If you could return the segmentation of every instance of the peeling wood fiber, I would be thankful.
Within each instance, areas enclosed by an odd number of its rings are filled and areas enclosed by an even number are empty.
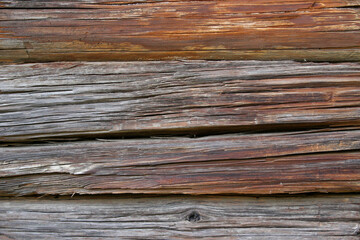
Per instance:
[[[355,192],[360,191],[360,104],[359,99],[360,68],[358,63],[298,63],[290,61],[273,62],[251,61],[202,61],[113,62],[103,63],[74,62],[1,65],[0,76],[1,89],[0,94],[0,195],[6,196],[93,194],[122,194],[127,193],[170,194],[278,194],[318,192],[330,192],[334,193]]]
[[[160,61],[158,62],[127,62],[93,63],[79,62],[2,65],[0,69],[0,139],[1,143],[39,141],[53,139],[131,137],[188,135],[193,136],[210,135],[222,133],[241,132],[286,131],[339,127],[349,127],[358,128],[360,120],[360,65],[356,63],[331,64],[327,63],[297,63],[289,61],[272,62],[250,61]]]
[[[321,132],[297,132],[261,134],[236,134],[198,138],[128,139],[119,140],[75,142],[0,148],[0,195],[11,196],[49,194],[61,195],[84,194],[154,193],[159,194],[265,194],[319,192],[358,192],[360,188],[360,130],[353,131]]]
[[[218,1],[214,0],[194,1],[190,0],[184,1],[177,0],[167,1],[106,1],[102,0],[44,1],[0,0],[0,61],[5,62],[70,61],[84,60],[91,61],[136,60],[207,59],[235,59],[323,61],[360,61],[360,31],[359,11],[360,2],[356,0],[291,0],[287,1],[273,0],[230,0]]]

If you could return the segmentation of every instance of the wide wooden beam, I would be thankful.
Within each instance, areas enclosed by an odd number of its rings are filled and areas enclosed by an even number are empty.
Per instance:
[[[293,239],[298,240],[309,239],[332,240],[355,240],[359,238],[360,230],[360,195],[316,195],[304,197],[228,197],[224,196],[210,197],[143,197],[101,198],[97,197],[89,198],[77,197],[37,199],[32,198],[8,199],[0,199],[0,239],[4,240],[15,239],[142,239],[260,239],[282,240]]]
[[[163,62],[147,62],[77,63],[73,62],[2,65],[0,71],[0,142],[38,141],[48,139],[123,137],[166,135],[187,135],[196,136],[220,133],[246,132],[282,131],[337,127],[360,127],[360,65],[356,63],[331,64],[327,63],[299,63],[288,61],[271,62],[251,61],[167,61]]]
[[[360,4],[358,0],[291,0],[287,1],[275,0],[226,0],[220,1],[212,0],[194,1],[172,0],[166,1],[132,0],[118,1],[100,0],[50,1],[36,0],[32,1],[14,0],[0,0],[0,61],[19,61],[24,62],[47,61],[82,60],[98,61],[118,60],[219,59],[299,60],[324,61],[360,61],[360,30],[359,8]]]
[[[321,192],[360,192],[360,130],[343,130],[330,132],[295,132],[260,134],[237,134],[195,138],[178,138],[103,140],[9,147],[0,147],[0,195],[10,196],[52,194],[58,195],[89,194],[147,193],[166,194],[263,194]]]

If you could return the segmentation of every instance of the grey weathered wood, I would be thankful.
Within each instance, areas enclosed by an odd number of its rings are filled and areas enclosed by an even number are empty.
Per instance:
[[[136,239],[275,239],[294,239],[298,240],[311,239],[336,240],[340,239],[351,240],[359,239],[360,229],[360,195],[319,195],[304,197],[228,197],[224,196],[210,197],[146,197],[80,198],[40,199],[28,198],[0,200],[0,239]]]
[[[315,192],[360,192],[360,130],[350,130],[328,131],[324,132],[296,132],[257,134],[238,134],[193,138],[134,139],[87,141],[8,147],[0,147],[0,195],[65,194],[107,194],[130,193],[147,193],[168,194],[172,193],[199,194],[221,194],[225,193],[248,194],[265,194]]]
[[[0,141],[24,141],[51,138],[80,137],[101,137],[105,135],[124,135],[189,134],[243,131],[259,131],[273,129],[287,129],[303,127],[315,128],[319,126],[325,127],[337,125],[359,126],[360,116],[360,65],[353,63],[332,64],[324,63],[299,63],[288,61],[279,62],[239,61],[167,61],[161,62],[66,63],[7,65],[1,65],[0,73]]]
[[[113,195],[126,193],[185,194],[265,194],[323,192],[360,192],[360,65],[355,63],[330,64],[326,63],[256,62],[165,61],[161,62],[127,62],[99,63],[71,62],[46,64],[0,65],[0,196],[34,196],[27,198],[0,198],[0,239],[293,239],[360,239],[360,198],[359,194],[285,197],[173,196],[160,196]],[[81,60],[226,59],[294,59],[304,61],[356,61],[360,59],[359,0],[293,0],[284,2],[279,0],[172,1],[38,0],[0,0],[0,62],[19,62]],[[211,136],[200,138],[154,138],[160,135],[211,135],[230,132],[239,134]],[[53,142],[43,143],[50,140],[82,140],[67,143]],[[149,137],[145,139],[109,139],[123,137]]]

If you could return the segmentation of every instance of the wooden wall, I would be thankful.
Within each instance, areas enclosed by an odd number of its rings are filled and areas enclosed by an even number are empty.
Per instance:
[[[260,239],[283,240],[292,239],[299,240],[308,239],[335,240],[339,239],[354,240],[359,239],[360,229],[359,221],[360,201],[359,194],[353,195],[319,195],[295,197],[251,197],[229,196],[213,196],[191,197],[187,196],[147,197],[134,196],[118,197],[109,196],[85,198],[76,196],[55,198],[45,197],[40,199],[28,198],[6,199],[0,200],[0,224],[1,228],[0,239],[224,239]]]
[[[254,0],[152,1],[54,0],[14,1],[0,0],[0,239],[237,239],[358,239],[360,232],[360,102],[360,2],[356,0]]]
[[[356,0],[289,0],[285,1],[275,0],[197,0],[159,0],[155,1],[145,0],[56,0],[37,0],[33,1],[17,0],[0,0],[0,61],[42,61],[87,60],[95,61],[122,60],[215,59],[305,60],[312,61],[360,61],[359,8],[360,2]]]

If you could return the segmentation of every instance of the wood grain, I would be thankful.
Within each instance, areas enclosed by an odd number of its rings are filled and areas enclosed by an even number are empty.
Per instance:
[[[260,134],[237,134],[195,138],[132,139],[88,141],[9,147],[0,147],[0,195],[11,196],[49,194],[71,195],[76,194],[110,194],[133,193],[180,194],[263,194],[317,192],[358,192],[360,188],[360,130],[344,130],[331,132],[296,132]]]
[[[197,1],[191,0],[184,1],[176,0],[163,1],[133,0],[118,1],[98,0],[55,1],[51,0],[46,1],[0,0],[0,62],[15,61],[19,62],[81,60],[95,61],[122,60],[217,59],[300,60],[321,61],[360,61],[359,0],[291,0],[287,1],[273,0],[226,0],[222,1],[210,0]]]
[[[337,127],[342,126],[360,127],[360,65],[356,63],[331,64],[327,63],[299,63],[288,61],[271,62],[251,61],[160,61],[158,62],[127,62],[89,63],[81,62],[22,64],[18,65],[2,65],[0,69],[0,142],[38,141],[46,139],[132,137],[163,135],[204,135],[237,132],[282,131]]]
[[[0,239],[220,239],[359,239],[360,227],[360,182],[360,65],[356,63],[314,63],[309,61],[342,62],[360,61],[360,0],[354,0],[222,0],[155,0],[125,0],[121,1],[89,0],[13,0],[0,0]],[[204,61],[204,60],[297,60],[303,63],[288,61]],[[14,64],[28,62],[49,62],[58,61],[53,63]],[[258,197],[244,197],[238,195],[254,195]],[[150,62],[141,60],[166,60]],[[338,193],[322,195],[317,193]]]
[[[72,198],[46,199],[39,199],[25,198],[8,200],[4,199],[0,200],[0,239],[4,240],[15,239],[135,239],[259,239],[285,240],[289,239],[354,240],[359,239],[360,225],[360,195],[317,195],[305,197],[225,197],[151,197],[101,198],[89,199],[76,197]]]

